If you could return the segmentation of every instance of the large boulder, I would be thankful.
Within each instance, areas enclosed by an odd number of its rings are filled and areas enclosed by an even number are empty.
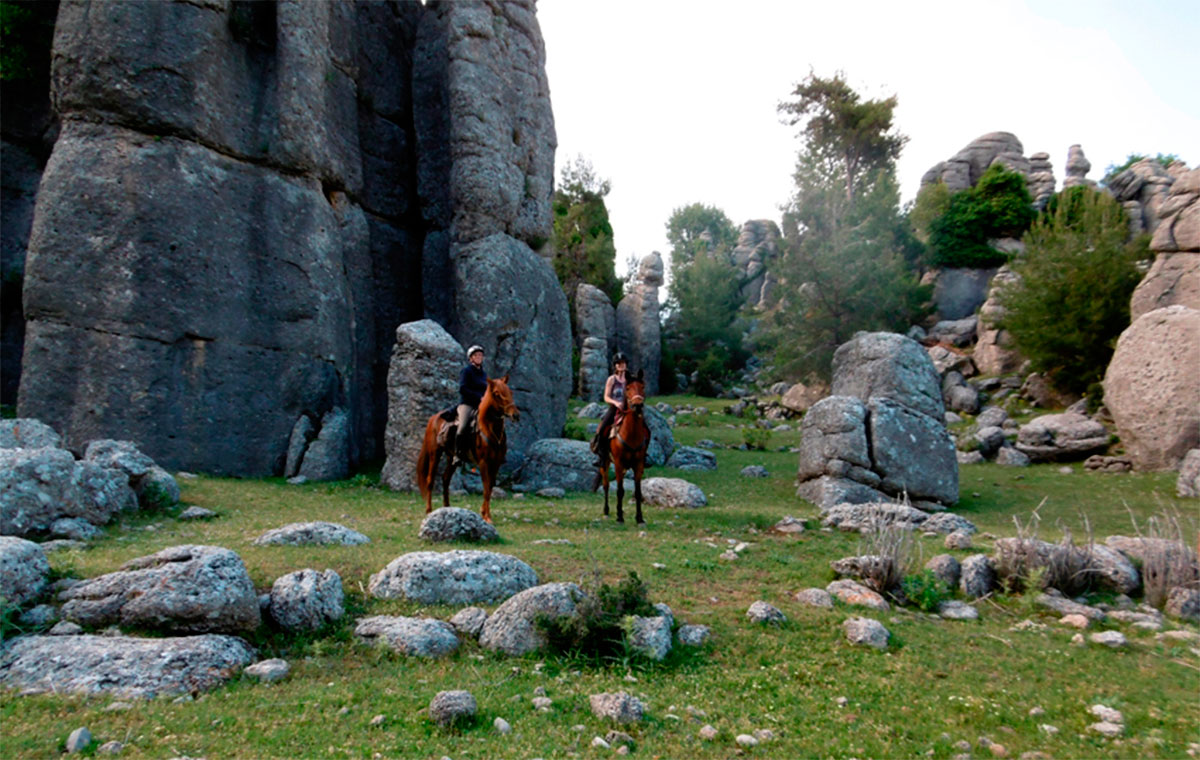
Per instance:
[[[742,225],[735,248],[730,252],[730,257],[742,283],[739,294],[743,303],[750,308],[765,307],[764,298],[769,292],[765,287],[769,274],[768,267],[779,256],[779,242],[782,236],[776,223],[771,220],[749,220]]]
[[[344,613],[344,593],[341,579],[337,572],[331,569],[320,572],[313,569],[304,569],[280,577],[274,582],[270,594],[269,614],[272,620],[282,628],[289,630],[315,630],[330,622],[340,619]]]
[[[333,545],[358,545],[369,543],[370,539],[363,534],[335,523],[316,521],[318,522],[296,523],[269,530],[254,539],[253,544],[261,546],[268,545],[292,546]]]
[[[1200,371],[1200,310],[1174,305],[1144,314],[1121,334],[1104,379],[1104,397],[1126,450],[1138,470],[1177,469],[1188,450],[1200,447]]]
[[[818,402],[829,395],[829,387],[819,380],[806,383],[797,383],[789,387],[782,396],[780,403],[789,410],[798,413],[806,412]]]
[[[1133,322],[1150,311],[1176,304],[1200,310],[1200,252],[1159,253],[1148,271],[1133,292],[1130,305],[1130,317]]]
[[[1178,177],[1171,187],[1168,197],[1159,210],[1159,223],[1151,242],[1150,249],[1162,253],[1181,251],[1200,252],[1200,168],[1195,168]]]
[[[822,476],[801,482],[797,487],[796,495],[814,504],[823,511],[844,503],[855,504],[886,502],[888,498],[883,492],[859,482],[842,477]]]
[[[182,545],[167,548],[155,554],[128,561],[120,571],[79,582],[61,593],[63,617],[79,624],[100,627],[115,624],[181,633],[236,632],[253,630],[261,623],[258,598],[241,557],[230,550],[212,546]]]
[[[160,509],[173,506],[178,503],[181,493],[178,484],[170,474],[142,452],[134,442],[100,439],[89,443],[85,449],[84,460],[105,469],[119,471],[126,475],[129,486],[137,493],[139,505],[148,509]]]
[[[922,185],[939,181],[944,182],[953,193],[964,190],[974,185],[990,165],[998,160],[1019,166],[1023,157],[1023,147],[1021,142],[1014,134],[1007,132],[991,132],[974,139],[949,159],[939,163],[926,172],[921,181]],[[1028,173],[1032,166],[1031,161],[1024,161],[1024,173]]]
[[[416,470],[417,459],[423,443],[427,421],[434,414],[458,403],[458,375],[466,360],[463,347],[435,321],[426,319],[400,325],[396,330],[387,381],[388,413],[385,440],[386,459],[381,475],[381,482],[393,490],[408,491],[417,490]]]
[[[551,583],[527,589],[517,594],[498,607],[487,619],[480,634],[479,643],[483,648],[502,652],[509,655],[521,655],[540,648],[545,644],[544,636],[536,629],[536,619],[543,614],[553,618],[575,616],[578,602],[582,601],[583,595],[579,587],[571,583]]]
[[[399,598],[430,604],[438,603],[460,605],[498,602],[537,584],[537,575],[529,565],[512,556],[483,551],[458,550],[447,552],[413,552],[396,558],[378,573],[371,576],[368,589],[372,596],[383,599]]]
[[[1200,448],[1189,450],[1182,461],[1176,483],[1176,494],[1181,498],[1200,498]]]
[[[1106,449],[1110,440],[1108,430],[1100,423],[1076,412],[1065,412],[1060,414],[1042,415],[1031,420],[1019,428],[1016,448],[1034,461],[1083,459],[1089,455]]]
[[[4,605],[22,605],[40,596],[49,583],[50,566],[43,550],[39,545],[30,541],[12,536],[0,535],[0,598]]]
[[[646,461],[647,466],[660,466],[666,464],[676,449],[676,443],[669,422],[660,412],[647,406],[644,410],[645,419],[651,435],[651,439],[647,448]]]
[[[652,252],[641,260],[633,287],[616,306],[617,347],[630,358],[630,370],[635,373],[644,369],[647,395],[657,395],[659,388],[659,374],[661,359],[661,332],[658,291],[664,282],[662,257],[658,252]]]
[[[642,480],[642,492],[644,503],[648,505],[671,508],[699,508],[707,505],[707,499],[702,489],[688,481],[678,478],[653,477]],[[631,489],[626,489],[626,496],[627,502],[632,496]]]
[[[381,615],[358,619],[354,633],[357,639],[369,644],[378,643],[404,655],[431,659],[448,655],[457,649],[459,640],[452,626],[443,621],[426,618]]]
[[[868,426],[874,470],[883,478],[879,488],[888,493],[905,494],[914,499],[925,499],[951,504],[958,500],[958,470],[953,441],[942,422],[885,398],[872,398],[868,404]]]
[[[575,292],[576,340],[580,353],[580,372],[577,389],[580,397],[588,401],[602,401],[604,386],[608,375],[609,357],[616,345],[616,321],[615,310],[608,296],[597,287],[588,283],[580,283]]]
[[[934,287],[934,303],[939,317],[943,320],[963,320],[971,317],[987,299],[991,281],[998,270],[994,268],[947,268],[939,271]]]
[[[850,478],[872,486],[878,485],[880,479],[871,470],[872,464],[867,442],[866,427],[867,407],[857,398],[846,396],[829,396],[819,401],[808,410],[801,423],[802,440],[799,453],[798,478],[805,481],[825,475]]]
[[[550,438],[536,441],[528,449],[517,479],[521,483],[535,490],[551,487],[572,491],[590,491],[597,471],[594,465],[597,456],[592,453],[587,442],[568,439]]]
[[[998,326],[1006,314],[1006,310],[1001,301],[1003,289],[1019,282],[1020,277],[1006,265],[1000,268],[992,279],[986,300],[980,308],[977,341],[972,359],[981,374],[1000,375],[1016,371],[1023,362],[1023,358],[1016,349],[1010,332]]]
[[[352,442],[351,420],[349,412],[345,408],[336,407],[322,415],[319,429],[315,438],[307,447],[302,457],[297,474],[309,481],[329,481],[346,479],[350,474]]]
[[[937,420],[943,419],[945,409],[942,397],[940,380],[926,351],[912,339],[895,333],[877,332],[859,334],[836,350],[833,360],[833,379],[831,394],[841,396],[852,396],[864,401],[873,398],[886,398]]]
[[[444,507],[432,511],[423,519],[418,534],[421,539],[434,542],[459,541],[481,542],[497,540],[498,534],[493,525],[483,520],[479,514],[469,510],[452,507]]]
[[[68,450],[55,448],[23,449],[0,449],[0,534],[25,536],[48,531],[53,523],[60,518],[81,518],[94,525],[105,525],[118,512],[136,509],[137,499],[124,472],[99,466],[93,462],[75,460]]]
[[[683,446],[676,449],[666,464],[667,467],[691,471],[705,471],[717,469],[717,463],[715,454],[702,448],[687,446]]]
[[[148,699],[207,690],[223,683],[254,659],[254,651],[243,639],[233,636],[212,634],[173,638],[137,638],[122,636],[79,635],[67,636],[43,635],[18,637],[9,643],[0,654],[0,684],[23,693],[70,693],[87,695],[103,693],[122,698]]]

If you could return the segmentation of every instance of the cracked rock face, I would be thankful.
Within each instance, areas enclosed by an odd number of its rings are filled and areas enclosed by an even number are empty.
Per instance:
[[[104,525],[118,512],[136,509],[138,499],[130,487],[125,473],[86,461],[77,462],[68,450],[55,448],[21,449],[0,449],[0,535],[28,535],[48,531],[59,518],[80,518],[93,525]]]
[[[254,630],[261,622],[258,598],[242,560],[236,553],[220,547],[185,545],[167,548],[155,554],[130,561],[119,571],[80,582],[59,594],[63,618],[80,624],[99,627],[115,624],[181,633],[234,632]]]
[[[544,614],[553,617],[576,616],[576,604],[582,597],[582,592],[577,585],[570,583],[551,583],[527,589],[510,598],[489,616],[483,627],[479,640],[480,645],[484,648],[515,656],[539,649],[545,644],[544,636],[535,627],[536,616]]]
[[[291,630],[316,630],[327,623],[341,618],[344,612],[343,606],[344,594],[341,579],[337,572],[331,569],[319,572],[310,568],[280,576],[274,583],[270,594],[269,615],[280,627]]]
[[[0,598],[4,599],[6,604],[21,605],[38,597],[45,589],[49,583],[50,566],[43,549],[37,544],[19,537],[0,535]]]
[[[223,635],[205,635],[174,638],[141,638],[90,635],[46,636],[18,636],[0,654],[0,684],[29,693],[43,692],[89,694],[106,693],[125,698],[150,698],[210,689],[223,683],[254,659],[254,650],[241,638]]]

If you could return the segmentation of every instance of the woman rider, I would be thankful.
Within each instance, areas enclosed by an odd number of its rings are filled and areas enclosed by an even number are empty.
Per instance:
[[[627,358],[624,354],[618,351],[613,358],[614,372],[607,379],[604,391],[604,399],[608,407],[591,444],[592,451],[597,454],[596,467],[605,467],[608,462],[608,455],[605,448],[608,438],[608,434],[617,412],[625,410],[625,390],[626,382]]]

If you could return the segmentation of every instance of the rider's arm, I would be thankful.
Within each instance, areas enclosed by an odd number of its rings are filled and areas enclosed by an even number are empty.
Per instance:
[[[604,393],[604,401],[613,406],[620,408],[622,403],[611,396],[613,386],[615,382],[615,376],[610,375],[606,382]]]

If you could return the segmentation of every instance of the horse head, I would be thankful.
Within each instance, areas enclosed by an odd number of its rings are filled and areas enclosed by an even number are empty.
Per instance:
[[[645,401],[646,394],[645,390],[644,371],[640,369],[638,372],[627,385],[625,391],[625,396],[626,402],[631,411],[641,411]]]
[[[492,397],[493,401],[504,416],[510,418],[515,422],[519,421],[520,413],[514,401],[512,392],[508,385],[509,374],[507,374],[501,378],[488,380],[488,390]]]

